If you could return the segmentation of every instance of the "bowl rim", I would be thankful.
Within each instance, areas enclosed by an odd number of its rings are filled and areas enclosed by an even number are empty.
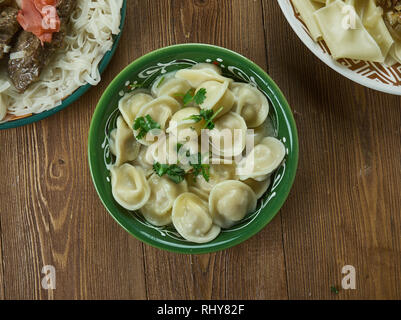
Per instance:
[[[78,88],[69,95],[65,97],[62,101],[61,105],[55,107],[49,110],[34,114],[25,118],[18,119],[5,122],[0,124],[0,130],[3,130],[21,127],[27,125],[38,122],[51,116],[66,108],[75,102],[80,98],[90,89],[96,86],[86,83]],[[127,0],[123,0],[123,3],[121,9],[121,17],[120,30],[119,34],[114,36],[114,40],[111,49],[104,54],[98,66],[99,71],[101,76],[111,61],[115,53],[119,43],[125,24],[127,9]]]
[[[184,44],[178,44],[160,48],[146,54],[133,61],[116,76],[105,90],[100,99],[93,114],[89,131],[88,142],[88,158],[91,177],[97,193],[103,205],[107,211],[120,226],[135,238],[142,242],[157,248],[171,252],[183,254],[204,254],[221,251],[235,246],[249,239],[258,233],[270,223],[280,210],[288,197],[293,185],[296,175],[299,159],[299,145],[297,127],[290,107],[286,99],[280,89],[265,71],[254,62],[242,55],[229,49],[223,47],[202,43],[188,43]],[[230,241],[215,247],[204,247],[189,249],[158,242],[148,237],[143,236],[141,232],[133,232],[126,227],[123,222],[112,211],[101,195],[93,169],[96,159],[92,155],[95,149],[94,142],[96,133],[94,130],[96,124],[102,116],[103,109],[107,108],[107,101],[109,96],[115,93],[119,83],[124,83],[131,73],[131,70],[135,68],[138,64],[144,64],[149,60],[153,60],[153,57],[162,54],[174,53],[176,49],[195,49],[200,47],[207,48],[213,50],[217,50],[236,57],[253,66],[259,73],[263,75],[272,89],[279,99],[286,116],[286,122],[292,137],[292,153],[293,159],[290,163],[289,168],[290,175],[288,184],[284,192],[280,193],[281,197],[276,206],[277,209],[272,210],[271,218],[267,219],[251,232],[237,237]]]
[[[307,33],[302,27],[299,21],[294,16],[292,7],[291,0],[279,0],[278,3],[287,21],[297,36],[312,53],[333,70],[352,81],[368,88],[389,94],[396,95],[401,95],[401,86],[398,87],[381,83],[374,80],[366,78],[348,69],[332,58],[332,56],[326,53],[322,52],[319,46]]]

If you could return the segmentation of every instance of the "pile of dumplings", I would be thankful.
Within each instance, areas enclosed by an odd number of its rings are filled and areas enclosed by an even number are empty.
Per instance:
[[[401,2],[392,0],[291,0],[308,28],[312,37],[315,41],[324,40],[329,48],[334,59],[346,58],[384,63],[391,65],[397,63],[401,63]]]
[[[116,128],[111,131],[109,142],[110,149],[115,158],[115,162],[110,168],[112,192],[114,199],[124,208],[131,211],[138,211],[150,223],[155,226],[166,226],[172,224],[180,235],[186,240],[197,243],[210,242],[218,236],[222,229],[230,228],[256,209],[258,199],[262,197],[270,185],[270,177],[283,161],[286,153],[283,143],[273,136],[268,117],[270,104],[264,94],[250,84],[236,82],[232,79],[223,76],[220,68],[212,64],[201,63],[189,68],[166,74],[156,80],[149,91],[142,88],[128,92],[119,100],[119,110],[121,114],[117,119]],[[210,146],[209,162],[209,177],[208,182],[203,175],[194,176],[183,164],[183,169],[188,173],[182,182],[176,183],[166,175],[160,176],[153,169],[154,163],[166,163],[162,150],[170,150],[172,155],[177,145],[172,143],[171,134],[178,136],[175,140],[186,144],[191,152],[197,152],[201,139],[188,141],[183,133],[188,130],[197,137],[203,135],[204,121],[196,122],[188,119],[193,115],[199,115],[201,110],[214,110],[217,116],[213,119],[215,128],[207,133],[212,135],[222,129],[241,130],[243,136],[237,139],[235,135],[231,146],[215,144]],[[145,137],[137,140],[138,131],[133,129],[135,120],[148,115],[160,125],[160,130],[171,135],[162,141],[150,141]],[[202,89],[206,89],[206,97],[199,106],[194,102],[184,106],[183,95],[192,89],[194,93]],[[247,139],[254,139],[254,148],[238,162],[234,161],[227,163],[221,160],[245,154]],[[247,166],[251,158],[253,162],[252,170],[241,172],[239,168]],[[168,157],[167,164],[174,163],[175,159]],[[248,129],[253,129],[253,134],[249,135]],[[166,148],[160,148],[160,144],[166,144]]]

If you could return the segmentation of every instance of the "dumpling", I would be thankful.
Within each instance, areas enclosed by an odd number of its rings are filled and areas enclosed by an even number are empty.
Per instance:
[[[210,63],[198,63],[192,67],[192,70],[209,70],[214,72],[220,75],[222,74],[222,71],[220,67],[214,64]]]
[[[307,26],[309,31],[310,31],[312,38],[316,41],[321,38],[321,31],[319,26],[315,20],[313,16],[313,14],[316,10],[320,9],[323,5],[322,3],[317,3],[313,1],[307,0],[292,0],[292,2],[297,10],[300,14],[302,18],[302,19]],[[327,1],[325,0],[323,1],[319,1],[324,3]]]
[[[237,113],[243,117],[245,121],[248,128],[254,128],[259,126],[264,123],[268,115],[269,111],[269,103],[267,99],[264,94],[254,87],[249,84],[241,83],[234,83],[233,85],[236,89],[234,93],[237,99],[237,100],[234,106],[233,111]]]
[[[250,143],[252,143],[251,139],[253,139],[253,145],[257,145],[258,144],[266,137],[271,136],[275,136],[276,134],[275,130],[272,123],[270,119],[268,118],[264,123],[259,126],[255,128],[249,129],[247,131],[247,146],[252,144]]]
[[[209,212],[208,204],[196,195],[192,193],[187,192],[180,195],[174,202],[172,213],[172,219],[174,227],[183,238],[196,243],[205,243],[214,240],[219,234],[222,229],[214,224]]]
[[[209,169],[209,181],[206,181],[204,177],[200,175],[195,178],[191,175],[188,176],[188,184],[195,187],[208,194],[209,194],[213,187],[217,184],[223,181],[228,180],[232,180],[236,179],[236,167],[234,162],[231,164],[224,164],[222,159],[219,164],[213,164],[216,159],[210,160]]]
[[[232,82],[233,80],[222,76],[219,72],[217,72],[215,68],[203,65],[196,65],[192,68],[188,69],[182,69],[176,72],[176,78],[186,80],[193,88],[197,88],[207,81],[217,81],[223,83],[227,81]]]
[[[383,12],[382,8],[377,6],[374,0],[365,0],[364,3],[365,3],[362,21],[364,26],[380,47],[383,56],[386,57],[394,43],[394,41],[391,35],[389,30],[386,25],[383,18]]]
[[[148,147],[141,145],[140,150],[138,156],[132,163],[134,166],[139,167],[144,171],[146,177],[149,177],[153,172],[154,174],[153,165],[153,158],[151,162],[147,161],[147,158],[146,158]]]
[[[172,116],[176,112],[180,109],[180,104],[174,99],[168,96],[163,96],[153,100],[142,107],[138,113],[136,118],[144,117],[148,115],[156,122],[160,125],[161,130],[165,130]],[[154,136],[148,135],[144,138],[137,140],[142,144],[149,145],[155,140]],[[139,132],[136,130],[134,130],[135,136],[137,136]]]
[[[257,199],[261,198],[265,193],[269,187],[271,183],[271,180],[269,176],[268,178],[262,181],[257,181],[253,179],[248,179],[244,181],[243,182],[249,186],[255,193]]]
[[[240,180],[246,180],[250,178],[259,181],[265,180],[270,174],[278,168],[284,159],[286,152],[285,147],[281,141],[272,137],[267,137],[262,140],[260,144],[256,145],[250,153],[238,163],[237,170],[237,174],[240,178]]]
[[[129,164],[124,164],[119,167],[113,166],[110,171],[111,173],[111,179],[112,193],[115,200],[124,208],[131,211],[137,210],[144,206],[148,200],[151,194],[151,190],[148,182],[146,179],[145,174],[141,168],[135,167]]]
[[[246,124],[244,120],[238,113],[231,112],[218,119],[215,123],[215,128],[209,132],[210,140],[213,153],[219,156],[230,157],[237,156],[241,154],[244,150],[246,146],[247,128]]]
[[[233,94],[229,88],[229,83],[230,82],[226,81],[222,83],[217,81],[209,81],[202,83],[197,89],[195,95],[201,89],[206,89],[206,97],[204,101],[200,106],[203,109],[209,110],[212,109],[215,113],[219,112],[215,117],[218,118],[229,112],[232,108],[235,102],[235,98]]]
[[[125,94],[124,97],[119,100],[119,110],[125,121],[130,128],[133,128],[133,126],[136,116],[141,108],[143,106],[153,100],[153,97],[147,93],[142,91],[136,90]]]
[[[205,125],[204,119],[197,123],[193,120],[189,119],[191,116],[200,114],[200,109],[197,107],[185,107],[174,114],[170,121],[169,126],[166,133],[177,135],[179,141],[183,141],[188,136],[193,136],[192,131],[196,133],[196,136],[199,136],[201,132]]]
[[[110,151],[116,156],[116,160],[115,165],[119,166],[124,163],[135,160],[139,154],[140,146],[137,142],[134,136],[133,132],[127,125],[121,116],[117,120],[117,128],[112,131],[110,135]]]
[[[253,190],[249,186],[242,182],[233,180],[228,180],[218,184],[211,190],[209,201],[209,210],[215,224],[223,228],[229,228],[241,220],[249,213],[256,209],[257,202],[257,198]]]
[[[203,200],[207,202],[209,201],[209,193],[194,186],[189,186],[188,189],[189,192],[194,194],[196,195]]]
[[[342,24],[344,20],[344,13],[347,9],[347,5],[343,2],[338,0],[318,10],[313,14],[320,28],[323,37],[334,59],[346,58],[379,62],[384,62],[384,57],[379,46],[363,25],[360,17],[354,12],[355,28],[345,29]],[[348,8],[353,8],[352,6]]]
[[[171,214],[172,216],[172,209],[175,199],[181,194],[188,191],[187,184],[185,180],[178,184],[175,183],[166,176],[160,177],[156,174],[153,174],[148,180],[151,190],[151,194],[148,201],[140,210],[145,219],[152,224],[156,226],[164,226],[172,223]]]
[[[173,73],[162,77],[157,81],[154,84],[151,91],[154,96],[159,97],[166,95],[179,100],[179,96],[184,94],[188,92],[191,88],[191,87],[187,80],[175,78]]]

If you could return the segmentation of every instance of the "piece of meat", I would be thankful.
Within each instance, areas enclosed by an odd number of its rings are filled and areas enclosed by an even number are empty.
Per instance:
[[[40,39],[30,32],[22,31],[19,36],[16,44],[12,49],[12,53],[21,53],[23,56],[17,59],[10,59],[8,65],[8,74],[17,90],[23,92],[33,83],[39,80],[40,75],[45,66],[50,62],[52,56],[57,49],[62,47],[67,30],[67,26],[69,17],[74,9],[75,8],[76,0],[60,0],[57,6],[57,8],[61,21],[60,32],[53,34],[53,39],[51,43],[44,43],[42,46]],[[67,12],[69,16],[61,16]]]
[[[17,19],[18,10],[12,7],[3,7],[0,11],[0,59],[4,58],[5,49],[10,43],[16,33],[20,30],[20,26]]]
[[[30,32],[22,31],[11,53],[21,52],[24,57],[17,59],[10,59],[8,65],[8,74],[17,90],[23,93],[30,85],[38,80],[43,69],[49,62],[54,52],[62,46],[64,37],[66,33],[66,27],[62,25],[60,32],[55,34],[52,43],[46,43],[42,46],[40,39]]]
[[[15,3],[12,3],[15,1],[9,0],[0,0],[0,7],[15,5]]]
[[[57,13],[56,4],[57,6],[57,0],[23,0],[21,9],[18,13],[17,20],[21,26],[25,31],[31,32],[37,36],[43,42],[51,42],[53,33],[59,32],[60,26],[60,19]]]
[[[69,18],[75,8],[77,1],[78,0],[58,0],[57,9],[58,14],[60,17],[61,18]]]

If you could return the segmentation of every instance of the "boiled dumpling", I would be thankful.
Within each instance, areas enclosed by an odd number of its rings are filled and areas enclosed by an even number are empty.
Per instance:
[[[362,20],[364,26],[380,47],[383,56],[386,57],[394,43],[394,41],[391,35],[389,30],[386,25],[383,18],[383,11],[381,7],[376,6],[375,0],[364,0],[364,10]]]
[[[135,160],[139,154],[140,146],[137,142],[134,136],[133,132],[127,125],[121,116],[117,120],[117,128],[112,131],[110,137],[110,151],[116,156],[116,160],[115,165],[119,166],[124,163]]]
[[[203,243],[210,242],[218,236],[220,232],[220,228],[214,224],[209,212],[208,204],[196,195],[192,193],[187,192],[180,195],[175,201],[173,206],[172,217],[173,225],[181,236],[190,241],[197,243]]]
[[[162,97],[155,99],[142,107],[138,113],[136,118],[145,117],[148,115],[156,122],[160,125],[160,129],[162,130],[166,129],[167,125],[174,113],[180,109],[180,104],[174,99],[168,96],[162,96]],[[142,144],[149,145],[153,142],[155,137],[148,134],[145,138],[137,140]],[[139,132],[136,130],[134,130],[135,136],[137,136]]]
[[[186,180],[178,184],[175,183],[166,176],[160,177],[156,174],[153,174],[148,180],[151,190],[151,194],[148,201],[140,210],[145,219],[152,224],[158,226],[164,226],[172,223],[171,217],[172,209],[175,199],[181,194],[188,191]]]
[[[220,75],[222,74],[222,71],[220,67],[214,64],[208,63],[198,63],[192,67],[192,70],[209,70],[214,72]]]
[[[228,78],[224,77],[218,72],[217,72],[215,68],[209,67],[203,67],[196,64],[193,68],[187,69],[183,69],[176,72],[176,78],[186,80],[193,88],[197,88],[207,81],[217,81],[223,83],[227,81],[232,82],[232,80]]]
[[[258,199],[262,197],[269,187],[271,182],[271,180],[269,176],[268,178],[262,181],[258,181],[253,179],[248,179],[244,181],[242,181],[246,184],[254,191],[257,198]]]
[[[189,186],[188,189],[189,192],[194,194],[201,198],[203,200],[207,202],[208,202],[209,198],[209,193],[194,186]]]
[[[229,157],[236,156],[240,155],[244,150],[246,146],[247,128],[246,124],[244,120],[238,113],[231,112],[218,119],[215,123],[215,128],[209,132],[212,151],[213,153],[219,156]]]
[[[132,211],[137,210],[144,206],[149,199],[151,191],[148,181],[146,179],[145,174],[141,168],[135,167],[129,164],[124,164],[119,167],[113,166],[110,171],[111,173],[111,179],[112,193],[115,200],[124,208]]]
[[[196,93],[202,89],[206,89],[206,97],[204,101],[200,106],[200,108],[208,110],[212,109],[216,114],[216,119],[220,117],[229,112],[232,108],[235,102],[235,98],[233,94],[229,88],[229,83],[230,82],[226,81],[222,83],[217,81],[207,81],[197,88]]]
[[[265,137],[272,136],[276,136],[276,133],[272,123],[269,118],[264,122],[264,123],[259,126],[255,128],[249,129],[247,131],[247,146],[251,146],[251,144],[256,145],[260,143]]]
[[[344,2],[337,0],[315,12],[314,16],[320,28],[323,37],[334,59],[346,58],[379,62],[384,62],[384,57],[379,46],[363,25],[360,17],[355,13],[355,28],[351,28],[347,29],[343,27],[344,15],[347,6]]]
[[[153,100],[153,97],[147,93],[137,90],[129,93],[126,93],[124,97],[119,100],[119,109],[124,119],[129,127],[132,128],[135,120],[136,116],[141,108],[143,106]]]
[[[256,145],[252,151],[243,159],[238,164],[237,169],[237,173],[241,181],[250,178],[260,181],[264,180],[274,171],[279,167],[285,157],[286,151],[285,147],[281,141],[272,137],[267,137],[262,140],[260,144]]]
[[[234,83],[233,86],[236,90],[234,92],[237,100],[233,110],[235,112],[242,116],[244,119],[248,128],[255,128],[259,126],[264,123],[267,118],[269,111],[269,103],[267,99],[264,94],[254,87],[249,84],[239,83]]]
[[[141,147],[139,153],[137,157],[132,163],[134,166],[139,167],[145,172],[146,177],[149,177],[153,172],[154,174],[153,165],[153,158],[151,162],[147,161],[147,155],[148,147],[141,145]]]
[[[183,95],[191,89],[190,84],[186,80],[174,78],[174,73],[166,76],[161,77],[159,81],[156,81],[152,88],[152,94],[157,97],[160,97],[165,95],[174,98],[178,100],[181,95]]]
[[[215,224],[223,228],[229,228],[244,218],[249,213],[256,209],[257,202],[257,198],[253,190],[249,186],[242,182],[233,180],[228,180],[218,184],[211,190],[209,201],[209,210]]]
[[[315,20],[313,14],[316,10],[320,9],[323,5],[322,3],[317,3],[313,1],[309,0],[292,0],[293,5],[295,6],[297,10],[300,14],[304,22],[307,26],[311,34],[312,38],[316,41],[321,38],[322,34],[319,26]],[[317,2],[327,2],[325,0]]]
[[[176,112],[171,119],[167,133],[177,136],[179,141],[184,141],[187,136],[192,137],[194,132],[196,133],[196,137],[200,134],[205,125],[205,121],[203,119],[199,122],[195,122],[195,121],[189,118],[194,115],[199,115],[201,110],[197,107],[186,107]]]
[[[236,178],[236,167],[234,162],[230,164],[225,164],[219,159],[211,159],[209,166],[210,166],[209,171],[209,181],[206,181],[204,177],[200,175],[195,179],[191,176],[188,177],[188,184],[197,188],[209,194],[213,187],[217,184],[223,181],[228,180],[232,180]],[[213,164],[216,160],[220,160],[220,164]]]

